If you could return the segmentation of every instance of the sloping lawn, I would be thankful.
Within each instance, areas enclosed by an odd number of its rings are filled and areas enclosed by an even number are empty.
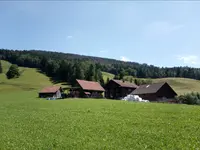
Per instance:
[[[5,93],[0,93],[0,131],[1,135],[0,142],[0,149],[13,149],[17,150],[28,149],[39,149],[43,150],[62,149],[117,149],[121,150],[132,149],[194,149],[198,149],[200,146],[200,107],[195,106],[168,104],[144,103],[135,103],[119,101],[109,100],[81,99],[76,99],[54,100],[50,101],[43,99],[39,99],[36,92],[13,92],[9,94]]]

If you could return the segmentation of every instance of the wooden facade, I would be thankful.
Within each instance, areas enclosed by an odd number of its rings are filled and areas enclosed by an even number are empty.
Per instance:
[[[63,91],[61,87],[53,86],[51,87],[47,87],[42,90],[38,93],[39,98],[62,98],[62,95]]]
[[[69,97],[70,95],[70,97],[74,97],[91,98],[102,98],[104,97],[104,93],[105,91],[103,87],[97,82],[92,81],[80,80],[77,79],[76,82],[77,80],[76,86],[75,88],[71,88],[70,91]]]
[[[125,82],[118,80],[111,80],[106,84],[105,88],[106,92],[105,93],[105,97],[109,99],[120,99],[126,96],[131,93],[131,92],[137,88],[138,87],[134,84]]]
[[[137,95],[141,97],[143,99],[151,101],[157,101],[168,100],[166,99],[171,100],[175,99],[175,97],[177,94],[169,85],[168,83],[158,83],[154,84],[148,85],[143,85],[131,93],[134,95]]]

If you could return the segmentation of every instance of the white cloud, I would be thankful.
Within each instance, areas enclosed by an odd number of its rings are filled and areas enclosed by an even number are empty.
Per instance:
[[[73,38],[70,34],[69,36],[68,34],[67,39],[69,39]]]
[[[122,61],[126,61],[124,62],[128,61],[132,61],[131,60],[124,56],[121,56],[120,59]]]
[[[149,37],[150,35],[150,37],[155,36],[168,35],[174,32],[179,30],[185,26],[181,24],[175,24],[165,21],[156,21],[154,22],[153,22],[146,26],[144,30],[144,34]]]
[[[184,64],[193,65],[199,64],[199,57],[194,55],[189,55],[187,56],[180,56],[176,57],[179,59],[177,60],[183,61]]]

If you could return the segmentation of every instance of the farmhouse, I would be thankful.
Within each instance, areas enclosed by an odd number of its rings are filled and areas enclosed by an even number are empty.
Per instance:
[[[139,95],[141,98],[152,101],[161,101],[165,99],[169,99],[173,100],[177,94],[170,86],[169,84],[165,82],[166,83],[156,83],[148,85],[142,85],[140,86],[131,93],[133,95]]]
[[[119,99],[124,97],[128,95],[129,94],[138,87],[136,84],[124,81],[118,80],[113,80],[115,79],[111,80],[105,85],[106,93],[105,91],[105,96],[106,98],[115,99]]]
[[[49,86],[51,87],[46,87],[42,89],[39,93],[39,97],[42,98],[52,97],[57,98],[61,98],[62,97],[62,93],[63,91],[61,87],[59,86]]]
[[[102,98],[103,96],[103,92],[105,91],[103,87],[97,82],[92,81],[80,80],[77,79],[76,81],[77,83],[77,87],[71,88],[70,91],[70,95],[73,97],[85,97],[98,98]]]

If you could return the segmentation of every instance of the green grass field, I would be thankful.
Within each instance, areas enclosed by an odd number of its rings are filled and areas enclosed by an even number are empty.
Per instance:
[[[110,80],[114,78],[114,74],[113,74],[106,72],[102,72],[103,78],[105,82],[107,82],[107,78],[111,79]]]
[[[184,149],[198,149],[200,146],[200,107],[196,106],[169,104],[145,103],[138,103],[101,99],[74,99],[54,100],[50,101],[37,98],[37,92],[43,87],[52,84],[48,77],[40,73],[35,69],[20,67],[20,71],[23,71],[19,78],[10,80],[6,79],[5,74],[0,75],[0,150],[20,150],[25,149],[32,150],[39,149],[43,150],[80,149],[117,149],[121,150],[136,149]],[[153,81],[156,82],[163,80],[171,80],[170,84],[181,91],[187,91],[198,88],[198,83],[190,79],[172,79],[158,79]],[[10,65],[8,62],[2,61],[4,73],[6,72]],[[103,73],[108,76],[109,74]]]
[[[0,149],[13,149],[17,150],[28,149],[59,149],[117,149],[121,150],[130,149],[198,149],[200,146],[200,122],[200,107],[195,106],[168,104],[140,103],[136,103],[120,101],[108,100],[80,99],[71,99],[50,101],[37,98],[37,93],[28,91],[30,92],[16,92],[8,94],[1,94],[0,103],[0,131],[1,135],[0,142]]]

